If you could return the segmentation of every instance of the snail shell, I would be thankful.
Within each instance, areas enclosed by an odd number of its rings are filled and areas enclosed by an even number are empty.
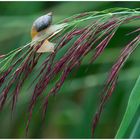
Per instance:
[[[38,18],[34,21],[33,26],[36,30],[38,32],[39,32],[45,29],[51,25],[52,21],[52,13],[48,13],[47,15],[42,16]]]
[[[36,47],[40,41],[39,42],[39,38],[43,37],[44,35],[48,36],[46,40],[44,37],[44,42],[41,46],[37,51],[37,53],[52,52],[54,52],[54,49],[55,43],[52,43],[47,40],[49,39],[53,36],[58,33],[66,26],[65,24],[51,25],[52,21],[52,13],[47,13],[49,14],[40,17],[36,19],[33,23],[31,30],[31,35],[33,43],[31,43],[31,46],[35,46]]]

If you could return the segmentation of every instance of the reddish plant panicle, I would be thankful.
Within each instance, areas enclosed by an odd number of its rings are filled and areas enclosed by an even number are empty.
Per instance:
[[[73,69],[79,68],[82,63],[82,61],[90,51],[92,54],[91,58],[89,59],[89,63],[92,63],[102,54],[119,27],[123,24],[131,21],[140,17],[140,16],[125,16],[127,15],[115,16],[113,15],[106,18],[101,17],[94,20],[87,25],[83,27],[78,28],[77,25],[69,26],[66,32],[62,31],[51,38],[56,44],[54,53],[47,55],[45,59],[41,64],[39,68],[37,69],[38,73],[35,77],[30,87],[34,84],[35,86],[31,98],[29,105],[29,114],[28,121],[26,127],[26,134],[27,134],[32,116],[34,108],[39,97],[44,96],[43,101],[42,108],[43,114],[43,118],[45,118],[46,111],[48,106],[49,97],[57,94],[61,88],[67,78]],[[4,71],[0,75],[0,87],[2,88],[2,92],[0,95],[0,110],[2,109],[10,92],[12,93],[12,111],[14,110],[20,91],[25,81],[32,72],[36,66],[42,54],[37,54],[36,52],[41,46],[45,39],[37,44],[33,46],[29,46],[25,52],[22,51],[22,48],[19,52],[14,58],[10,66]],[[92,135],[94,134],[96,126],[98,122],[105,104],[107,100],[111,97],[116,85],[118,76],[120,70],[131,53],[135,50],[138,45],[140,40],[140,36],[137,36],[134,40],[129,43],[121,52],[120,56],[115,64],[112,68],[109,74],[108,79],[101,94],[101,101],[98,109],[93,121],[92,128]],[[71,23],[78,20],[83,21],[81,20],[89,16],[98,15],[100,12],[86,12],[69,18],[64,20],[63,22]],[[46,90],[50,83],[54,83],[53,84],[47,95],[43,92]],[[2,59],[6,57],[5,55],[0,55]],[[61,55],[60,51],[64,51],[64,55]],[[139,30],[133,31],[138,33]],[[60,59],[56,59],[58,55]],[[58,78],[56,82],[56,78]]]
[[[116,18],[115,17],[114,21],[107,22],[99,25],[90,26],[90,28],[85,28],[82,32],[79,30],[75,30],[69,33],[63,38],[61,42],[56,48],[57,51],[55,53],[65,46],[75,35],[80,35],[80,36],[67,51],[63,57],[57,62],[53,63],[54,58],[55,54],[50,55],[49,59],[47,59],[47,64],[46,62],[44,66],[48,69],[47,70],[43,69],[41,69],[47,71],[45,72],[47,73],[43,74],[35,88],[34,91],[30,104],[29,110],[30,112],[29,118],[26,129],[26,133],[28,130],[29,125],[32,115],[33,109],[38,97],[41,95],[46,88],[52,79],[53,80],[56,75],[61,72],[63,73],[60,79],[50,91],[47,96],[43,105],[43,116],[45,116],[45,113],[47,109],[49,96],[53,95],[58,92],[61,87],[63,84],[66,78],[69,74],[72,69],[81,61],[82,57],[86,56],[86,54],[92,50],[94,44],[101,39],[102,39],[101,43],[96,47],[95,48],[95,53],[93,57],[92,62],[96,60],[101,54],[115,33],[118,27],[123,23],[122,19],[120,20]],[[112,84],[112,88],[108,91],[108,95],[112,96],[111,95],[115,87],[116,79]],[[103,103],[100,108],[101,108],[99,112],[101,113],[102,109]],[[93,26],[94,27],[96,28],[94,30]],[[51,62],[51,63],[48,62],[52,61]],[[107,35],[106,37],[104,36]]]
[[[99,120],[101,113],[106,102],[112,94],[113,90],[114,91],[116,84],[119,72],[122,67],[127,60],[129,56],[137,47],[140,42],[140,35],[138,35],[135,39],[128,44],[124,49],[122,49],[121,53],[117,61],[113,66],[110,73],[109,74],[108,78],[101,95],[101,101],[98,109],[96,113],[93,121],[92,130],[92,136],[94,136],[95,129]]]
[[[110,22],[110,26],[106,26],[108,25],[109,25],[108,22],[98,25],[97,22],[87,28],[85,28],[81,33],[81,30],[75,30],[69,33],[63,37],[61,43],[56,46],[57,51],[58,50],[59,52],[61,47],[62,49],[68,41],[69,41],[75,36],[80,35],[70,48],[68,48],[67,52],[56,62],[54,63],[51,58],[55,56],[54,54],[50,55],[46,61],[47,62],[43,63],[44,67],[40,72],[47,71],[41,75],[38,83],[36,84],[30,104],[29,110],[30,112],[29,118],[26,129],[27,131],[30,122],[34,106],[37,100],[37,99],[43,92],[47,87],[49,83],[53,80],[58,73],[63,73],[60,79],[50,91],[47,96],[45,101],[43,105],[43,116],[46,111],[48,103],[49,96],[53,95],[58,92],[61,87],[63,84],[66,78],[74,67],[76,67],[82,59],[87,54],[92,50],[94,43],[95,43],[104,36],[108,34],[108,36],[102,39],[103,43],[97,46],[95,49],[99,49],[94,55],[94,61],[101,54],[107,45],[109,41],[113,36],[115,32],[115,28],[116,30],[120,24],[120,23],[119,19],[115,19],[115,22]],[[105,26],[107,27],[105,29],[104,26]],[[52,61],[51,62],[51,63],[48,62]]]
[[[34,52],[32,47],[27,51],[27,55],[26,53],[17,60],[16,61],[12,66],[10,66],[8,70],[1,76],[1,80],[0,85],[2,85],[3,84],[6,77],[11,73],[15,66],[21,62],[25,56],[27,57],[26,60],[22,61],[24,62],[20,64],[18,68],[16,68],[16,69],[10,76],[8,84],[7,83],[5,87],[4,87],[2,92],[0,96],[0,109],[2,109],[7,97],[7,95],[9,91],[13,85],[13,83],[15,83],[14,88],[15,88],[12,95],[13,95],[12,110],[14,109],[15,103],[16,103],[18,94],[26,78],[28,77],[29,73],[31,73],[33,69],[37,63],[39,58],[41,55],[41,54],[37,56],[37,55],[35,51]],[[37,57],[35,58],[36,55]]]

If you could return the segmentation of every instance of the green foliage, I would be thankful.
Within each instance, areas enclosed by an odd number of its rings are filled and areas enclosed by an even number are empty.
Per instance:
[[[124,137],[127,130],[129,126],[137,111],[140,105],[140,76],[139,76],[133,89],[131,93],[130,97],[128,101],[128,103],[125,114],[124,115],[123,119],[117,133],[115,138],[122,138]]]

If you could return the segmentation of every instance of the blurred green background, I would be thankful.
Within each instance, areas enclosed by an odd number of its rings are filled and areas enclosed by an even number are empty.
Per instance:
[[[93,64],[89,66],[87,71],[88,62],[85,60],[75,76],[70,75],[57,96],[50,100],[45,122],[42,123],[40,109],[40,101],[35,109],[33,117],[30,124],[29,133],[29,138],[90,138],[91,134],[91,129],[92,119],[100,100],[100,92],[103,87],[108,72],[119,54],[120,49],[134,36],[125,36],[125,34],[135,29],[139,26],[140,28],[140,23],[124,25],[120,28],[101,57]],[[57,2],[0,2],[0,54],[4,54],[20,46],[27,44],[31,40],[30,33],[30,29],[33,21],[40,16],[51,11],[53,12],[53,23],[75,14],[88,11],[102,10],[115,7],[140,8],[140,2]],[[102,114],[95,136],[97,138],[114,138],[124,113],[130,93],[138,76],[140,73],[140,69],[139,65],[140,59],[139,55],[140,49],[138,48],[129,59],[120,74],[116,90],[111,98],[108,102]],[[0,113],[0,138],[25,138],[25,130],[27,119],[28,109],[27,111],[28,103],[28,97],[27,86],[30,82],[30,78],[34,76],[31,75],[22,90],[20,98],[19,98],[16,110],[11,118],[11,110],[10,101]],[[136,115],[126,135],[126,138],[130,137],[140,110]],[[136,138],[140,137],[139,131],[133,136]]]

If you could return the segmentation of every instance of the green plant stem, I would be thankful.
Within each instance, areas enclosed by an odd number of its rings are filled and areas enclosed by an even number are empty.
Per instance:
[[[95,16],[90,16],[86,18],[79,20],[71,22],[74,24],[78,22],[82,22],[87,20],[99,18],[107,16],[119,15],[132,14],[140,14],[140,12],[139,11],[136,11],[132,12],[119,12],[111,13],[103,14]]]

